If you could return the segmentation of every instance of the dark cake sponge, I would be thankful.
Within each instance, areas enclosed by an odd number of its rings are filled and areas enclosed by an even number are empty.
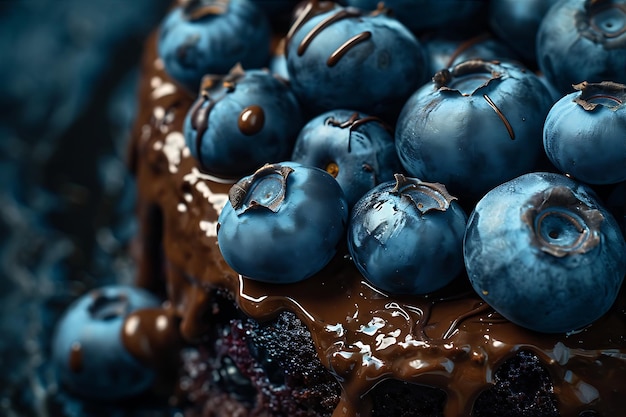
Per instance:
[[[211,334],[201,346],[186,349],[183,353],[183,366],[180,386],[189,405],[187,415],[209,417],[234,416],[274,416],[297,417],[330,416],[339,401],[340,387],[335,378],[320,362],[308,329],[293,312],[283,311],[275,319],[265,323],[259,323],[243,315],[224,294],[215,293]],[[522,350],[506,361],[495,371],[495,385],[481,394],[474,404],[473,417],[560,417],[552,382],[547,371],[533,353]],[[417,417],[442,417],[447,394],[438,389],[391,379],[380,383],[369,394],[372,406],[372,416]],[[598,417],[597,413],[587,412],[580,417]]]

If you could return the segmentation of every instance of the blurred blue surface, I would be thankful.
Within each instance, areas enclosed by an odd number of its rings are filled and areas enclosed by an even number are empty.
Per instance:
[[[112,282],[130,282],[134,271],[127,246],[135,230],[133,216],[134,188],[125,166],[126,143],[134,115],[138,64],[145,37],[159,23],[171,0],[0,0],[0,415],[9,417],[73,415],[79,416],[87,413],[81,403],[51,399],[58,391],[47,365],[50,335],[57,317],[68,303],[89,288]],[[108,415],[128,415],[110,411]]]

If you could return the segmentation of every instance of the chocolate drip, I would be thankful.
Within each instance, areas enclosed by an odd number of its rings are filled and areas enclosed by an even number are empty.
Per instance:
[[[337,6],[333,1],[327,1],[309,0],[301,10],[297,10],[295,19],[288,32],[285,38],[287,44],[289,43],[293,36],[304,24],[307,21],[313,17],[331,10]],[[286,54],[289,48],[285,48]]]
[[[515,135],[512,127],[510,123],[502,112],[492,100],[488,95],[484,94],[483,97],[487,102],[491,108],[495,111],[498,116],[502,121],[512,141],[515,139]]]
[[[83,357],[82,345],[78,342],[73,342],[70,348],[69,359],[69,367],[71,371],[75,373],[79,373],[82,371],[84,366]]]
[[[173,172],[154,168],[168,157],[154,145],[181,128],[186,109],[192,105],[192,99],[180,91],[179,107],[173,109],[175,121],[165,133],[151,124],[151,109],[162,104],[164,99],[151,97],[150,79],[154,76],[167,77],[161,68],[155,67],[155,40],[153,36],[144,65],[145,72],[141,95],[146,100],[141,106],[134,136],[134,144],[140,157],[137,163],[138,195],[141,207],[156,205],[163,214],[163,248],[166,260],[166,287],[173,314],[180,322],[180,331],[184,339],[191,341],[201,337],[211,316],[209,295],[218,289],[232,295],[241,310],[259,322],[274,317],[279,311],[287,309],[296,313],[310,331],[322,364],[336,376],[342,387],[342,397],[332,417],[366,415],[370,412],[367,393],[378,383],[390,378],[439,388],[448,394],[444,417],[470,416],[475,396],[491,385],[494,371],[499,365],[522,349],[535,354],[551,374],[561,416],[578,416],[581,410],[592,409],[605,416],[623,415],[623,398],[626,394],[626,290],[623,289],[611,311],[590,326],[570,334],[540,334],[523,329],[494,314],[470,288],[466,277],[460,276],[454,285],[429,296],[392,296],[369,286],[349,258],[347,250],[342,250],[325,269],[315,276],[296,284],[269,285],[242,278],[229,268],[221,256],[216,243],[215,226],[219,210],[226,200],[230,185],[218,183],[200,172],[193,157],[184,151]],[[139,276],[142,283],[150,283],[152,276]],[[187,207],[186,211],[178,211],[181,204]]]
[[[361,16],[361,12],[355,9],[345,8],[347,9],[341,9],[322,20],[305,35],[298,47],[297,52],[298,56],[303,55],[310,44],[314,39],[317,36],[326,28],[334,23],[344,19]]]
[[[331,67],[335,66],[344,55],[356,45],[365,41],[371,38],[372,34],[368,31],[366,31],[354,36],[348,40],[334,51],[330,56],[327,61],[327,66]]]
[[[252,105],[243,109],[239,116],[238,121],[238,127],[241,132],[245,135],[253,135],[261,131],[265,123],[265,114],[263,108],[257,105]]]
[[[199,161],[202,161],[201,155],[202,155],[201,151],[202,139],[208,129],[209,123],[209,115],[216,102],[209,97],[208,94],[202,94],[194,103],[190,110],[191,119],[191,127],[196,131],[195,142],[195,150]],[[204,104],[208,102],[208,105]]]

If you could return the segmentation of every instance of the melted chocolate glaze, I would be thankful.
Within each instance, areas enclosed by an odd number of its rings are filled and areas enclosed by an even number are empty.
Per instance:
[[[624,416],[623,399],[626,395],[626,296],[623,290],[611,311],[592,325],[571,334],[540,334],[520,328],[499,316],[471,290],[464,275],[443,290],[427,296],[391,296],[369,286],[356,269],[344,248],[322,272],[298,284],[271,285],[246,279],[233,272],[221,257],[216,238],[217,215],[227,200],[230,184],[203,173],[180,137],[183,117],[194,101],[166,75],[155,51],[155,40],[153,36],[145,56],[140,96],[142,100],[131,145],[131,159],[138,182],[138,215],[142,218],[157,208],[162,213],[163,225],[153,225],[143,221],[139,244],[139,286],[154,287],[154,260],[150,256],[154,243],[147,240],[154,227],[162,227],[163,249],[166,260],[166,289],[172,313],[179,322],[179,334],[188,341],[200,340],[211,317],[208,300],[212,291],[228,291],[243,312],[260,322],[272,318],[285,309],[294,312],[309,329],[321,362],[339,381],[343,393],[332,417],[370,415],[368,392],[381,381],[392,379],[436,387],[447,393],[444,417],[470,416],[475,398],[494,383],[494,370],[520,350],[533,352],[551,374],[561,416],[577,416],[585,410],[593,410],[606,417]],[[174,114],[172,123],[163,123],[163,114]],[[143,352],[131,349],[135,355],[144,356]]]

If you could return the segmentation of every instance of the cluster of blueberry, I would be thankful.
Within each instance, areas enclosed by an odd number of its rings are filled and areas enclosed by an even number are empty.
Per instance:
[[[375,1],[346,1],[346,5],[314,0],[298,6],[286,35],[283,65],[279,74],[254,68],[270,66],[271,25],[262,8],[281,3],[245,0],[189,0],[171,11],[162,27],[157,48],[169,74],[192,93],[200,92],[184,123],[184,136],[191,152],[206,172],[222,177],[238,178],[219,217],[218,244],[227,263],[240,274],[265,282],[286,283],[308,279],[328,264],[344,238],[359,271],[375,286],[390,293],[426,294],[444,287],[465,271],[478,294],[506,319],[540,332],[566,332],[581,328],[604,314],[614,302],[626,272],[626,244],[617,221],[587,184],[614,184],[626,181],[625,107],[626,77],[626,1],[611,0],[511,1],[433,1],[389,0],[385,5],[396,12],[397,20]],[[486,10],[490,26],[503,42],[477,38],[471,42],[459,42],[429,82],[430,66],[442,50],[415,35],[448,26],[467,26]],[[531,53],[546,79],[511,58]],[[567,174],[535,172],[547,156],[556,168]],[[444,48],[457,41],[436,37]]]
[[[521,176],[547,166],[546,155],[556,168],[580,181],[595,184],[617,183],[626,180],[626,146],[623,139],[625,85],[626,73],[618,61],[624,57],[625,3],[616,1],[529,2],[514,8],[509,0],[489,3],[489,24],[503,41],[488,43],[481,37],[456,47],[448,56],[449,63],[427,82],[430,61],[437,61],[443,52],[415,35],[476,16],[487,7],[485,2],[387,2],[397,18],[378,2],[348,1],[345,7],[335,2],[309,1],[295,11],[283,41],[284,53],[272,58],[284,60],[280,73],[237,67],[218,77],[233,61],[251,66],[268,63],[270,28],[261,9],[246,0],[222,1],[188,1],[170,13],[159,38],[159,49],[167,71],[188,88],[201,91],[184,124],[187,145],[206,172],[220,176],[241,177],[219,219],[218,241],[224,258],[234,270],[250,278],[270,282],[296,282],[310,277],[325,266],[346,234],[350,252],[359,270],[374,286],[392,293],[426,294],[445,286],[466,269],[477,292],[508,319],[537,331],[558,332],[573,330],[596,319],[612,305],[626,271],[625,246],[617,223],[583,185],[560,175]],[[555,42],[573,38],[596,58],[592,67],[572,65],[569,47]],[[544,79],[513,57],[536,39],[532,53]],[[423,16],[421,6],[448,18],[445,23],[417,22],[407,16]],[[535,314],[519,318],[522,306],[548,318],[539,320]],[[599,81],[578,83],[571,94],[568,86],[584,78]],[[556,30],[568,31],[568,37],[557,37]],[[501,23],[507,19],[515,24],[505,29]],[[472,209],[469,224],[463,207]],[[466,204],[459,205],[448,189]]]

